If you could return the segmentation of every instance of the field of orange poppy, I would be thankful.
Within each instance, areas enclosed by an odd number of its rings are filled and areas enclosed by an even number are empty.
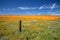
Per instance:
[[[28,40],[60,40],[60,16],[12,16],[12,15],[11,16],[0,16],[0,40],[3,40],[4,39],[4,40],[27,40],[28,39]],[[21,21],[21,26],[20,26],[20,21]],[[22,28],[20,29],[20,27]],[[22,30],[20,31],[20,30]],[[53,35],[53,36],[52,35]]]
[[[39,19],[48,20],[54,20],[60,18],[60,16],[0,16],[0,19],[9,20],[9,21],[18,20],[32,20],[36,19],[41,20]]]

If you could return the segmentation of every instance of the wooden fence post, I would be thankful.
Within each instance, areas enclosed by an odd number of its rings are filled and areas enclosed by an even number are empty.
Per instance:
[[[22,30],[22,21],[20,19],[19,24],[20,28],[19,26],[20,33]]]

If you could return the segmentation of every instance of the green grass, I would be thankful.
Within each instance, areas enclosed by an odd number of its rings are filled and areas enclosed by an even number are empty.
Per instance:
[[[29,21],[31,20],[25,21],[22,20],[22,32],[19,31],[19,21],[6,21],[2,20],[4,21],[0,20],[0,40],[60,40],[60,19],[58,19],[53,21],[49,20],[44,20],[46,21],[38,20],[33,20]],[[42,30],[37,30],[34,28],[40,28]]]

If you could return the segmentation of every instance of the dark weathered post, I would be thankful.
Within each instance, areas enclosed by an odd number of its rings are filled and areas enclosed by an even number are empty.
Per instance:
[[[26,40],[29,40],[27,35]]]
[[[22,24],[21,26],[22,22],[20,19],[19,24],[20,28],[19,29],[21,33],[22,30]]]

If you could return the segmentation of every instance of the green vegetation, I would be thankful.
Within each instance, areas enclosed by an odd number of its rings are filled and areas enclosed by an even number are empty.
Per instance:
[[[19,21],[8,21],[0,20],[0,40],[60,40],[60,19],[58,19],[54,20],[50,21],[52,20],[44,20],[46,21],[42,20],[29,20],[27,21],[25,20],[26,21],[22,20],[22,32],[19,31]]]

